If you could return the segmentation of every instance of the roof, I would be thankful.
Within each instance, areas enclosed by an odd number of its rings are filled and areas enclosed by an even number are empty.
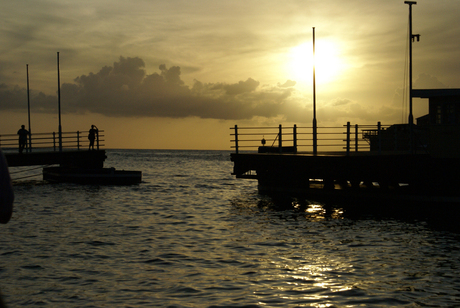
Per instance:
[[[449,88],[445,89],[413,89],[412,92],[412,97],[425,98],[437,97],[456,96],[460,96],[460,89],[456,88]]]

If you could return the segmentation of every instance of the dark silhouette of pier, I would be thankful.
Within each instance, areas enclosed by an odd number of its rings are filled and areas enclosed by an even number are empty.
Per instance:
[[[21,154],[19,153],[4,153],[6,159],[9,167],[29,166],[38,165],[53,165],[57,164],[63,167],[88,168],[102,168],[106,158],[106,154],[105,150],[96,150],[92,151],[84,150],[69,150],[61,152],[55,151],[49,151],[26,153]]]
[[[38,133],[30,134],[24,150],[20,154],[18,147],[18,134],[8,134],[0,135],[0,143],[9,167],[29,166],[38,165],[60,165],[61,167],[82,168],[102,168],[106,157],[106,151],[101,149],[103,140],[103,131],[99,130],[96,137],[94,150],[88,150],[89,141],[86,132],[79,131],[75,132],[61,132],[60,134],[55,132],[47,133]]]
[[[233,173],[237,178],[254,179],[258,181],[259,191],[263,193],[274,193],[281,192],[328,196],[335,195],[345,196],[368,195],[389,198],[405,196],[424,196],[424,200],[434,200],[426,196],[447,198],[460,196],[458,189],[460,182],[457,175],[460,171],[460,153],[455,145],[459,142],[450,138],[460,132],[460,125],[441,125],[438,117],[430,115],[418,118],[418,125],[413,125],[413,138],[409,138],[409,124],[398,124],[389,126],[377,125],[352,125],[348,123],[342,127],[328,128],[318,127],[318,145],[323,151],[308,151],[311,147],[311,127],[305,127],[236,127],[231,127],[235,152],[231,154],[231,159],[234,164]],[[430,105],[450,103],[444,99],[437,100],[439,93],[434,91],[435,99],[430,99]]]

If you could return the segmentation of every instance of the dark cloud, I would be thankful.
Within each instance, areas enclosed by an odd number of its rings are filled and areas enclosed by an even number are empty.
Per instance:
[[[295,108],[289,100],[294,90],[292,86],[296,83],[288,80],[283,86],[260,88],[260,82],[251,78],[234,84],[222,83],[205,83],[195,80],[192,87],[186,86],[181,79],[181,69],[177,65],[168,68],[164,65],[159,65],[159,71],[152,74],[146,74],[144,61],[138,57],[130,58],[121,57],[111,66],[104,66],[98,72],[80,76],[74,79],[74,83],[64,83],[61,87],[61,109],[63,113],[95,113],[115,117],[162,117],[179,118],[192,117],[236,120],[241,119],[250,119],[256,116],[267,117],[273,117],[285,114],[289,110]],[[9,88],[5,84],[0,90],[0,99],[6,103],[0,105],[5,109],[22,109],[18,101],[24,101],[27,92],[22,88],[17,87]],[[34,92],[32,98],[34,111],[56,113],[56,97]]]
[[[0,84],[0,110],[7,111],[15,110],[16,111],[27,111],[28,107],[27,90],[18,86],[11,87],[5,84]],[[57,112],[57,97],[44,94],[43,92],[33,91],[28,92],[33,103],[30,104],[32,109],[36,112],[40,112],[53,113]]]

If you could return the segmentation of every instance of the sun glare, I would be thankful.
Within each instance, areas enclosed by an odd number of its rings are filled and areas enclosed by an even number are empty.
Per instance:
[[[290,62],[289,63],[289,72],[294,80],[300,83],[312,83],[313,79],[313,66],[315,63],[316,77],[316,84],[324,84],[334,81],[340,74],[343,69],[343,63],[341,63],[339,46],[332,41],[324,40],[317,40],[315,43],[315,57],[313,57],[313,45],[311,42],[302,44],[292,48],[289,53]]]

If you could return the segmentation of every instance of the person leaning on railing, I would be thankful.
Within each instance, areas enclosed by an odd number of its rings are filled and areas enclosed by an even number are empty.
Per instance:
[[[98,137],[98,129],[95,125],[91,125],[91,130],[90,128],[88,138],[90,142],[89,145],[89,150],[93,149],[94,151],[94,142],[96,138],[97,135]]]

